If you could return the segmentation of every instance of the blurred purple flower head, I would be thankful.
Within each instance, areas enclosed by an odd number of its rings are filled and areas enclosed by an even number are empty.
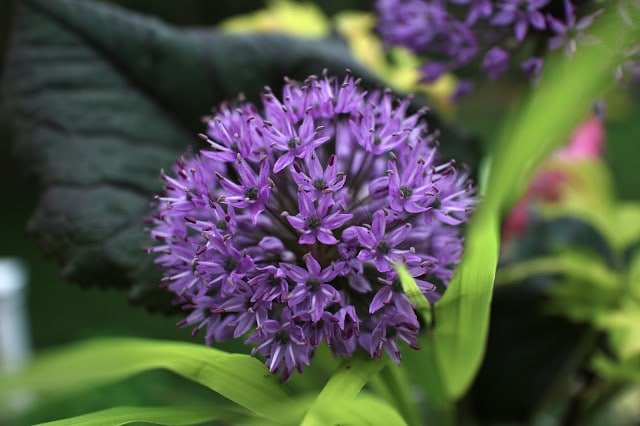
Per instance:
[[[510,64],[509,58],[513,58],[513,63],[521,63],[520,70],[528,77],[534,80],[539,76],[543,60],[538,56],[526,59],[519,55],[525,48],[524,43],[532,44],[532,50],[539,56],[544,49],[555,50],[563,46],[570,57],[575,51],[578,43],[589,44],[596,40],[588,34],[588,29],[601,13],[601,9],[596,11],[589,2],[534,0],[377,0],[376,6],[379,17],[378,29],[386,44],[406,47],[427,61],[420,68],[424,81],[432,82],[447,72],[454,72],[477,62],[490,80],[497,80],[509,70]],[[631,2],[620,2],[621,15],[629,17],[621,12],[637,6],[637,0],[633,0],[633,6],[626,4]],[[455,100],[466,91],[462,90],[456,93]],[[465,83],[463,87],[468,90],[469,85]]]
[[[403,293],[393,265],[403,261],[430,302],[437,300],[450,279],[462,253],[461,226],[475,205],[475,194],[466,172],[455,169],[453,162],[438,163],[435,134],[429,132],[419,113],[408,114],[409,100],[398,101],[387,91],[364,92],[350,75],[341,82],[334,78],[312,76],[302,83],[287,80],[280,99],[268,87],[262,96],[262,110],[247,102],[221,105],[207,121],[208,129],[202,137],[210,146],[195,156],[178,160],[171,174],[161,174],[166,188],[158,198],[150,232],[158,244],[150,248],[164,272],[163,284],[189,313],[180,326],[194,326],[194,334],[204,328],[206,344],[247,335],[246,343],[265,358],[268,368],[286,379],[309,363],[319,345],[325,341],[336,356],[349,357],[359,348],[375,358],[386,352],[396,363],[401,361],[399,341],[416,348],[420,325],[407,296]]]

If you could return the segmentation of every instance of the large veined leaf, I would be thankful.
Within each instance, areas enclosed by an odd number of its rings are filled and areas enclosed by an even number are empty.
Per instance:
[[[59,395],[117,381],[136,374],[153,369],[167,369],[211,389],[248,410],[270,419],[286,423],[290,421],[290,412],[278,410],[278,403],[288,397],[283,388],[261,362],[247,355],[233,354],[196,344],[127,338],[106,338],[92,340],[66,348],[40,355],[27,369],[18,374],[4,378],[0,383],[0,400],[5,400],[11,393],[21,389],[46,396]]]
[[[610,53],[622,42],[637,37],[638,29],[626,26],[613,8],[600,17],[591,30],[600,43],[594,46],[580,46],[575,57],[568,59],[559,54],[547,60],[540,84],[508,120],[495,146],[491,161],[491,166],[482,189],[484,199],[475,215],[468,231],[464,258],[443,298],[435,304],[433,316],[435,325],[426,338],[426,373],[429,377],[427,389],[433,399],[444,403],[459,398],[468,388],[480,365],[486,344],[491,298],[498,256],[499,223],[501,215],[521,194],[538,164],[556,147],[565,141],[571,130],[587,113],[590,106],[611,83],[618,58]]]
[[[201,117],[222,100],[236,98],[240,92],[254,100],[265,85],[280,87],[285,76],[301,79],[326,69],[341,75],[348,67],[368,86],[383,84],[351,57],[345,44],[335,39],[300,39],[278,35],[232,35],[210,30],[176,29],[156,20],[113,7],[87,1],[61,0],[20,0],[17,4],[2,86],[5,104],[10,114],[16,151],[26,170],[35,176],[42,189],[42,196],[28,227],[44,249],[61,260],[63,278],[85,285],[111,286],[130,289],[130,298],[158,309],[169,310],[168,297],[157,290],[159,278],[151,259],[140,248],[150,243],[143,230],[142,217],[150,215],[149,204],[152,195],[160,190],[159,169],[168,167],[182,154],[198,143],[197,133],[202,131]],[[444,155],[451,156],[469,138],[461,138],[444,128],[441,139]],[[427,116],[432,128],[442,127],[433,113]]]

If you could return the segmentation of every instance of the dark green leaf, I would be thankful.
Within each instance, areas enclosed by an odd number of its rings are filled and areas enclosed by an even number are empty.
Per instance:
[[[157,290],[158,274],[150,256],[144,254],[141,248],[151,242],[143,230],[142,218],[150,214],[149,205],[152,195],[160,190],[159,169],[170,167],[175,159],[198,143],[197,133],[202,131],[201,117],[222,100],[236,98],[241,91],[254,100],[265,85],[281,87],[284,76],[301,79],[326,69],[339,74],[349,67],[368,86],[381,84],[369,72],[352,59],[344,43],[335,39],[299,39],[278,35],[230,35],[214,31],[175,29],[159,21],[113,7],[87,1],[22,0],[18,2],[3,81],[4,99],[12,118],[16,151],[26,170],[35,176],[42,189],[42,196],[29,225],[30,232],[38,238],[43,248],[61,261],[63,278],[85,285],[109,286],[129,289],[131,299],[159,309],[169,310],[168,297]],[[443,150],[448,157],[468,142],[444,128],[442,134]],[[435,115],[428,116],[432,128],[441,127]]]
[[[516,423],[528,424],[534,414],[546,403],[551,404],[568,397],[569,390],[566,384],[578,365],[583,361],[590,342],[591,328],[583,324],[575,324],[562,317],[549,315],[545,310],[548,300],[544,287],[527,284],[497,287],[494,293],[486,355],[478,375],[466,399],[480,423]]]

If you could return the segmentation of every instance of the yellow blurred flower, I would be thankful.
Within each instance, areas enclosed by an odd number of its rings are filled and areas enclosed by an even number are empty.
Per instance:
[[[332,21],[312,2],[296,2],[288,0],[270,0],[265,8],[249,14],[233,17],[221,23],[220,27],[227,32],[258,32],[269,33],[276,32],[289,34],[301,37],[323,37],[329,34],[332,27],[345,38],[353,55],[393,89],[403,92],[423,93],[427,95],[441,114],[450,115],[454,111],[451,99],[456,86],[456,79],[452,74],[446,74],[432,84],[423,84],[419,82],[420,77],[418,69],[421,61],[407,49],[393,48],[386,52],[381,41],[375,34],[376,19],[374,14],[357,11],[344,11],[337,14]]]
[[[221,23],[220,27],[226,31],[233,32],[276,32],[289,34],[301,37],[321,37],[328,34],[330,30],[330,22],[324,14],[313,2],[295,2],[287,0],[272,0],[267,3],[267,7],[251,13],[230,18]]]

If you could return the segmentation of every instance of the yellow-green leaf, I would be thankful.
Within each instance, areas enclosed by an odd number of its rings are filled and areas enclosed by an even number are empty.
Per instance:
[[[40,424],[43,426],[88,426],[123,425],[136,422],[157,424],[164,425],[190,425],[197,424],[218,419],[220,414],[218,410],[214,407],[128,407],[116,407],[70,418]]]
[[[16,375],[7,377],[0,382],[0,401],[16,389],[24,389],[38,394],[42,397],[54,396],[103,384],[111,383],[142,372],[154,369],[166,369],[207,387],[245,408],[265,417],[286,422],[288,413],[278,410],[275,404],[288,396],[275,378],[261,362],[247,355],[229,353],[197,344],[129,338],[101,338],[43,353],[23,371]]]

